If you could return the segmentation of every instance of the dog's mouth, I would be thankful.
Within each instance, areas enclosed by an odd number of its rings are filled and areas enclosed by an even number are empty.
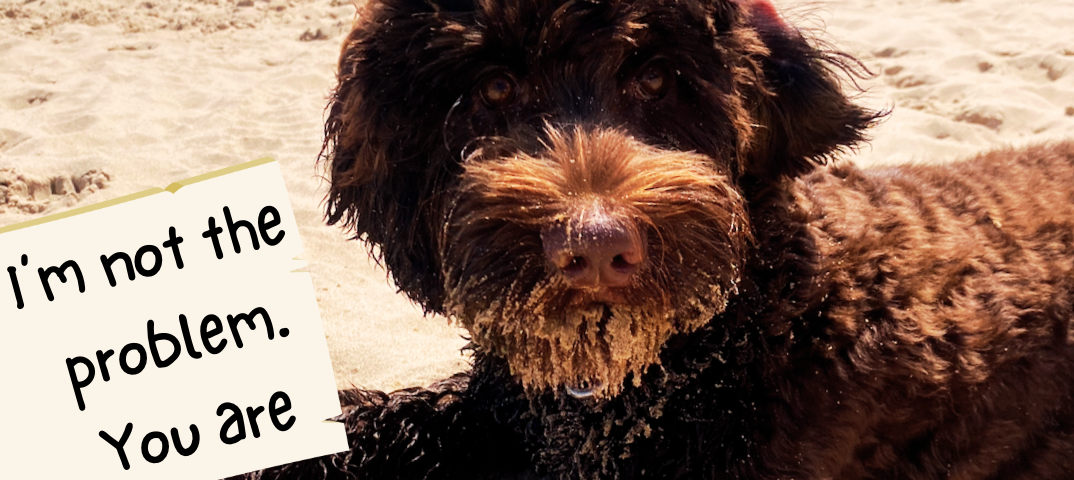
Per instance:
[[[620,295],[615,292],[610,292],[602,290],[595,295],[590,292],[584,292],[587,296],[578,291],[575,299],[589,297],[583,304],[585,309],[600,309],[603,313],[598,326],[603,330],[613,315],[611,305],[623,303]],[[597,379],[582,379],[565,383],[563,387],[567,394],[577,399],[587,399],[598,396],[604,389],[604,383]],[[600,301],[594,300],[601,297]]]
[[[573,308],[592,308],[596,306],[626,305],[629,304],[626,297],[629,293],[625,289],[619,288],[600,288],[596,289],[573,289],[565,293],[567,300],[567,304]]]

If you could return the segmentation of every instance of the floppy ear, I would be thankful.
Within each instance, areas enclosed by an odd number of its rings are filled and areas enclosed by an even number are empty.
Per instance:
[[[337,85],[330,98],[328,109],[329,114],[325,124],[324,141],[320,157],[327,162],[326,167],[331,185],[326,213],[330,224],[347,219],[349,215],[355,215],[360,211],[368,211],[368,204],[373,201],[366,186],[383,179],[389,171],[383,148],[377,140],[382,137],[376,127],[375,110],[371,111],[362,99],[361,68],[363,44],[367,40],[366,24],[357,24],[344,43],[337,76]]]
[[[760,60],[765,92],[761,93],[752,113],[757,127],[746,168],[747,174],[759,179],[772,179],[782,176],[796,176],[809,171],[819,164],[823,164],[833,155],[866,140],[863,131],[886,113],[870,111],[856,105],[842,92],[837,73],[861,77],[864,67],[847,54],[817,49],[795,28],[786,23],[769,0],[734,0],[742,7],[748,28],[752,28],[768,52]]]
[[[450,100],[418,96],[410,79],[415,69],[430,62],[426,57],[411,58],[401,54],[415,38],[415,32],[429,31],[430,15],[438,5],[416,0],[370,1],[362,10],[353,28],[344,42],[338,66],[337,85],[330,98],[321,155],[330,185],[324,208],[328,225],[340,224],[369,245],[378,262],[388,270],[399,289],[429,312],[440,310],[441,285],[432,225],[437,223],[429,217],[438,209],[437,199],[426,198],[442,179],[444,171],[427,153],[442,142],[437,126],[443,119],[435,114],[450,107]]]

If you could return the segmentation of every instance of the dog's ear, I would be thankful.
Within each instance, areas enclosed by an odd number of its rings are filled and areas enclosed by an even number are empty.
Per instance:
[[[365,6],[344,43],[338,65],[337,84],[330,97],[320,158],[331,185],[325,201],[325,217],[328,224],[342,226],[369,245],[378,262],[389,271],[398,288],[429,311],[439,311],[441,291],[439,268],[433,256],[436,249],[426,211],[437,207],[426,196],[444,169],[430,167],[430,159],[419,154],[442,142],[436,115],[423,114],[422,110],[436,109],[446,111],[448,107],[418,95],[406,76],[413,68],[407,56],[400,53],[412,39],[414,31],[423,30],[417,23],[436,7],[428,2],[405,0],[370,1]],[[393,21],[407,24],[392,28]]]
[[[866,140],[863,131],[884,114],[873,112],[856,105],[843,93],[838,74],[860,77],[865,70],[855,59],[842,53],[823,50],[814,46],[799,31],[784,20],[769,0],[734,0],[740,6],[747,25],[763,44],[767,52],[759,61],[763,77],[752,113],[756,124],[746,167],[746,174],[759,179],[773,179],[782,176],[798,176],[825,162],[834,154]]]

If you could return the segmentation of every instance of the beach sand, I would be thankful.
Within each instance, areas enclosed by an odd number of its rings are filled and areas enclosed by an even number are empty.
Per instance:
[[[324,225],[322,202],[327,188],[316,163],[322,140],[324,107],[333,82],[340,43],[354,16],[354,6],[339,0],[153,0],[142,2],[95,0],[0,0],[0,223],[0,227],[147,189],[265,156],[275,158],[283,169],[315,287],[338,386],[392,389],[425,384],[466,368],[463,333],[442,317],[427,316],[395,290],[384,270],[371,261],[366,248],[337,228]],[[836,0],[825,2],[778,2],[792,23],[806,27],[828,43],[861,59],[878,76],[858,83],[865,89],[859,101],[875,108],[893,108],[892,115],[872,132],[873,141],[849,158],[862,164],[948,161],[994,147],[1074,137],[1074,3],[1049,0]]]

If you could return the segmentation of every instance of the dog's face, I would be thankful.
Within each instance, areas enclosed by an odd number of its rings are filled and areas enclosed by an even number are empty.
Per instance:
[[[805,172],[838,148],[855,143],[874,116],[849,103],[825,64],[839,58],[814,49],[764,0],[650,1],[545,0],[375,0],[363,10],[341,53],[339,83],[331,104],[324,145],[332,182],[327,214],[330,223],[342,222],[376,248],[401,290],[430,310],[455,316],[483,349],[507,359],[513,373],[528,390],[562,389],[576,396],[612,396],[657,360],[661,347],[675,333],[692,331],[721,313],[736,290],[750,246],[751,230],[747,190]]]

